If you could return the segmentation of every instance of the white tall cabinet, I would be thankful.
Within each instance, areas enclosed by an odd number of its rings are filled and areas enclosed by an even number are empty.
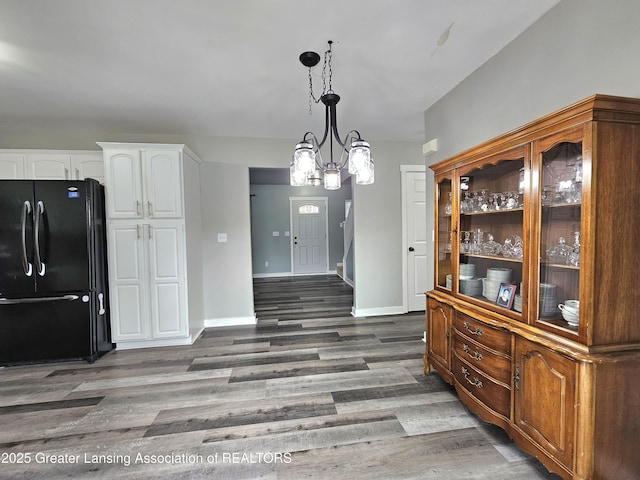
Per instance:
[[[202,263],[199,171],[200,159],[183,144],[139,144],[99,142],[104,154],[111,305],[112,336],[119,349],[184,344],[192,343],[203,328],[204,322],[202,288]]]

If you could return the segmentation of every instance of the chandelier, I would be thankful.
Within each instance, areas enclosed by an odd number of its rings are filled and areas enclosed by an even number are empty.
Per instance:
[[[338,132],[336,106],[341,97],[332,90],[332,41],[328,40],[328,48],[324,53],[324,60],[322,72],[323,89],[319,99],[314,96],[311,69],[320,62],[320,55],[315,52],[303,52],[299,58],[301,63],[308,68],[309,88],[309,114],[312,115],[312,105],[321,101],[325,106],[325,129],[321,141],[311,132],[305,132],[301,142],[296,145],[290,168],[290,182],[291,186],[319,185],[321,180],[320,175],[322,171],[324,188],[328,190],[335,190],[341,187],[341,171],[348,167],[349,174],[355,175],[356,184],[365,185],[374,183],[374,163],[371,157],[369,143],[362,139],[359,132],[355,130],[349,131],[343,141]],[[328,139],[329,145],[328,162],[323,161],[321,151]],[[335,149],[340,151],[338,162],[334,159],[334,140],[337,144]]]

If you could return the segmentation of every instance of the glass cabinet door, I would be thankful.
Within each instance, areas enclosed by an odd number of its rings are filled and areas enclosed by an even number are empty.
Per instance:
[[[446,178],[437,181],[437,206],[436,229],[437,233],[436,246],[437,252],[436,271],[435,273],[437,286],[450,290],[452,289],[452,253],[454,232],[453,231],[452,213],[453,209],[452,188],[452,182],[450,178]]]
[[[464,170],[458,178],[459,198],[459,237],[457,271],[458,293],[462,296],[484,304],[489,304],[501,313],[519,319],[526,303],[523,299],[523,257],[527,255],[526,241],[523,230],[529,171],[524,148],[519,148],[477,162],[475,168]]]
[[[576,130],[573,135],[564,135],[565,141],[548,140],[546,145],[539,145],[537,155],[540,167],[539,176],[539,256],[540,260],[538,289],[535,293],[538,297],[537,321],[551,327],[556,327],[577,333],[579,321],[580,263],[582,212],[583,147],[581,130]]]

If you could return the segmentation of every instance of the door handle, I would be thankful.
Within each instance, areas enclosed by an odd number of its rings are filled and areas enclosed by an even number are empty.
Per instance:
[[[42,260],[40,245],[40,230],[41,220],[44,216],[45,210],[44,202],[40,200],[37,204],[37,208],[35,214],[35,257],[38,275],[43,276],[45,275],[46,267],[45,263]]]
[[[409,247],[408,251],[409,250],[411,252],[415,251],[414,250],[414,247]]]
[[[80,297],[77,295],[67,294],[67,295],[51,297],[37,297],[15,298],[0,298],[0,305],[11,304],[23,304],[40,303],[56,301],[75,301]]]
[[[33,272],[33,265],[28,261],[26,243],[26,227],[27,215],[31,214],[32,210],[30,201],[24,201],[23,206],[21,221],[22,250],[22,262],[24,271],[26,276],[31,276]]]

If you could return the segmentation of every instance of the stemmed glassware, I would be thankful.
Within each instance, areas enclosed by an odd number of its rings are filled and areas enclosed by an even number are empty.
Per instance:
[[[568,264],[576,267],[580,266],[580,232],[574,232],[574,243],[571,252],[568,257]]]
[[[462,243],[460,245],[460,253],[469,253],[470,249],[470,245],[471,231],[462,231],[464,239]]]
[[[482,253],[483,236],[483,232],[481,229],[477,229],[474,233],[474,238],[473,242],[469,248],[469,253],[477,255]]]

